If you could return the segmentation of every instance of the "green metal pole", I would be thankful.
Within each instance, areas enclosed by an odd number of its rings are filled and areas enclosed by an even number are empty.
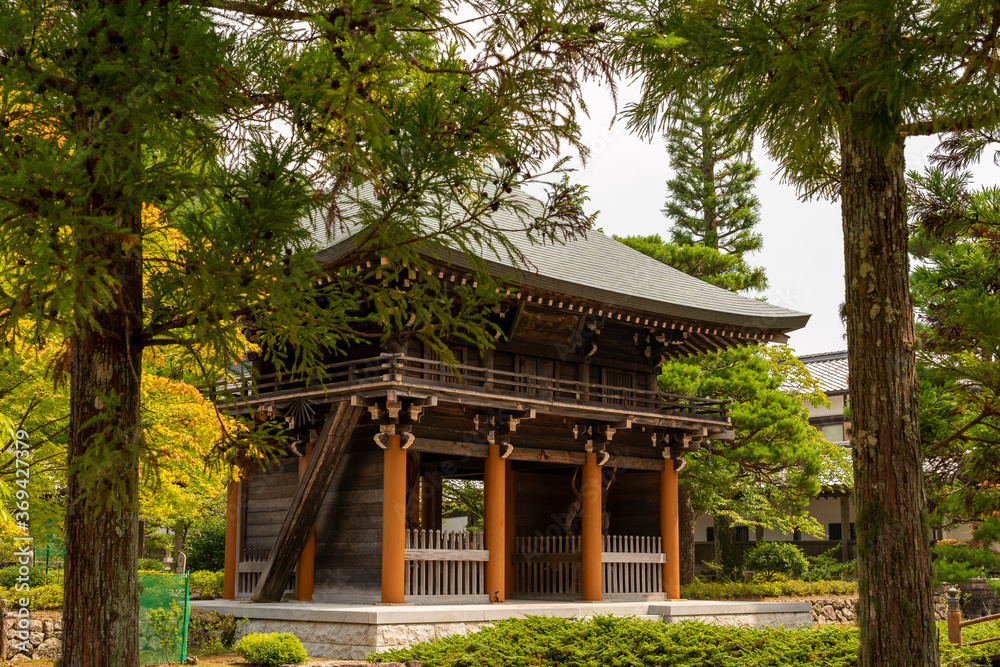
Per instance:
[[[188,629],[190,617],[189,586],[189,573],[184,573],[184,602],[183,625],[181,647],[181,654],[179,660],[182,664],[186,661],[187,655]]]

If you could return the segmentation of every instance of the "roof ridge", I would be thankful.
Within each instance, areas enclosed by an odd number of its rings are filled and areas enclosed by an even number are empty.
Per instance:
[[[819,353],[815,353],[807,355],[800,355],[797,357],[802,363],[813,362],[817,362],[834,361],[847,359],[847,350],[843,350],[841,351],[835,351]]]

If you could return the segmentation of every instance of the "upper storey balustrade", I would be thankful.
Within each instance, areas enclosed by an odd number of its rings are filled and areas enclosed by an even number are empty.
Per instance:
[[[400,395],[437,396],[440,401],[490,407],[520,407],[534,409],[544,413],[587,416],[597,410],[603,413],[671,419],[725,428],[729,423],[727,412],[728,401],[681,395],[651,390],[553,378],[468,365],[450,365],[441,361],[395,354],[383,354],[376,357],[336,362],[313,370],[308,377],[279,374],[264,375],[251,382],[221,383],[216,388],[218,396],[228,393],[236,394],[242,404],[249,405],[306,397],[320,400],[339,400],[348,395],[371,395],[393,391]]]

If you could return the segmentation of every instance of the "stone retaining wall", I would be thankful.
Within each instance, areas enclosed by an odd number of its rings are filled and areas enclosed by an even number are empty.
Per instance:
[[[17,644],[24,640],[16,635],[18,620],[13,614],[8,613],[6,637],[7,645],[6,655],[0,657],[10,662],[17,662],[31,660],[53,660],[61,655],[62,623],[61,618],[45,618],[41,619],[29,618],[28,622],[29,642],[32,648],[31,653],[25,653],[18,650]],[[45,615],[57,616],[50,613]]]
[[[813,623],[817,625],[842,624],[856,624],[856,607],[858,600],[857,596],[849,598],[838,598],[813,600],[811,614]],[[935,620],[941,621],[946,619],[947,605],[947,596],[945,590],[935,591]]]

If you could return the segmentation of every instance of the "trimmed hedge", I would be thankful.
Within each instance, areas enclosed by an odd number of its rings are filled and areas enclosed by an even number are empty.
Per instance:
[[[189,579],[189,589],[192,596],[216,598],[221,598],[223,593],[224,579],[224,571],[215,572],[202,570],[190,572]]]
[[[0,588],[14,588],[18,582],[17,579],[20,575],[20,565],[11,565],[0,570]],[[28,569],[28,585],[32,587],[42,586],[49,582],[44,568],[36,567]]]
[[[741,582],[697,582],[681,587],[681,597],[689,599],[722,600],[742,600],[792,596],[797,597],[840,595],[858,595],[858,583],[839,580],[811,581],[787,580],[768,582],[763,581]]]
[[[236,652],[251,664],[275,667],[286,664],[299,664],[305,662],[308,656],[300,641],[292,633],[272,633],[266,634],[252,633],[242,637],[235,647]]]
[[[502,620],[471,635],[455,635],[415,645],[409,649],[388,651],[369,656],[370,663],[413,660],[437,667],[468,667],[486,665],[493,667],[762,667],[769,666],[792,667],[855,667],[858,644],[858,629],[836,626],[790,629],[754,629],[689,622],[667,623],[602,616],[582,621],[544,617]],[[960,667],[975,658],[987,655],[996,649],[985,646],[957,648],[947,643],[946,623],[938,627],[942,643],[942,667]],[[1000,635],[1000,622],[991,622],[976,626],[977,633],[967,632],[968,639]]]
[[[20,605],[19,600],[23,598],[30,600],[29,607],[32,611],[53,610],[61,610],[63,603],[63,585],[50,585],[31,587],[28,591],[18,591],[13,588],[0,588],[0,599],[6,599],[10,609]]]
[[[796,545],[790,542],[778,541],[764,541],[758,543],[745,554],[743,567],[748,570],[781,574],[793,577],[799,577],[809,568],[809,564],[802,552]]]

